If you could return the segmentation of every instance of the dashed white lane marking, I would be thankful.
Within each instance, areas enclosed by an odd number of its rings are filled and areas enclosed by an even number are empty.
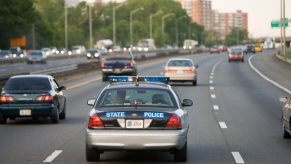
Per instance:
[[[214,87],[212,86],[211,85],[210,90],[214,90]]]
[[[211,80],[208,82],[212,84],[214,82]]]
[[[87,84],[97,81],[101,79],[101,77],[88,81],[81,83],[78,84],[67,88],[67,90],[73,89]]]
[[[208,77],[211,79],[213,79],[213,76]]]
[[[215,110],[219,110],[219,106],[217,105],[213,105],[213,109]]]
[[[260,72],[259,70],[254,67],[251,61],[252,57],[253,59],[253,54],[248,60],[248,62],[251,68],[263,78],[272,84],[286,92],[290,94],[291,94],[291,91],[281,85],[274,81],[270,79]]]
[[[227,129],[226,123],[224,122],[219,122],[219,125],[221,129]]]
[[[50,163],[51,162],[64,151],[62,150],[56,150],[42,162],[46,163]]]
[[[211,72],[212,77],[214,74],[214,72]]]
[[[211,98],[216,98],[216,95],[215,94],[211,94]]]
[[[23,69],[25,67],[20,67],[22,66],[18,67],[18,69]]]
[[[231,152],[235,160],[235,163],[237,164],[241,164],[245,163],[239,152]]]

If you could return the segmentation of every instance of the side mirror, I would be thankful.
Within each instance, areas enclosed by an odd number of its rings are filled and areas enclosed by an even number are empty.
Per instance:
[[[64,86],[60,86],[58,89],[58,91],[66,90],[66,87]]]
[[[191,106],[193,105],[193,101],[189,99],[184,99],[182,105],[182,107],[186,107]]]
[[[94,99],[90,99],[87,101],[87,105],[92,106],[94,105],[96,100]]]
[[[281,97],[280,96],[279,101],[283,103],[287,103],[287,97]]]

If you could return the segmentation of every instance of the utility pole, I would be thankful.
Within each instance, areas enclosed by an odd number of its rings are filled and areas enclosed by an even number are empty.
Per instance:
[[[144,9],[145,8],[142,7],[138,8],[134,10],[130,11],[130,43],[132,47],[133,41],[133,36],[132,38],[133,33],[132,20],[133,14],[139,11]]]
[[[165,15],[162,17],[162,30],[163,42],[164,46],[165,44],[165,36],[164,38],[165,32],[165,26],[164,28],[165,24],[164,26],[164,21],[167,17],[176,15],[174,13],[170,13]]]
[[[179,32],[178,23],[181,19],[186,18],[188,17],[186,16],[182,16],[176,19],[176,45],[178,48],[179,44]]]
[[[152,33],[153,33],[152,26],[152,21],[153,17],[163,12],[160,10],[159,11],[155,13],[150,15],[150,27],[149,31],[151,32],[149,32],[151,40],[153,38]]]
[[[114,7],[113,8],[112,12],[113,18],[113,44],[116,45],[116,10],[126,4],[127,3],[122,3]]]
[[[32,49],[35,49],[35,25],[33,22],[32,27]]]
[[[67,15],[67,5],[66,0],[64,0],[64,12],[65,18],[64,22],[65,26],[64,29],[65,27],[65,47],[67,51],[68,49],[68,33],[67,26],[68,28]]]
[[[283,20],[281,20],[281,23],[283,21],[283,24],[280,25],[283,25],[283,52],[285,59],[286,60],[287,60],[286,51],[286,33],[285,18],[286,20],[285,11],[285,0],[283,0]]]
[[[89,48],[92,48],[93,47],[93,43],[92,30],[92,7],[90,3],[89,6],[89,34],[90,38],[89,43],[90,41],[89,46]]]

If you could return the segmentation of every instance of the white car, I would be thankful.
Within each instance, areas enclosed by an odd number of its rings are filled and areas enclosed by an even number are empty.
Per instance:
[[[33,50],[27,57],[27,64],[39,63],[46,64],[47,62],[47,56],[44,51],[38,50]]]
[[[172,58],[170,59],[169,59],[165,66],[163,71],[165,76],[170,77],[170,81],[177,82],[175,81],[182,82],[192,82],[192,85],[196,86],[197,84],[197,66],[195,66],[192,60],[193,59],[185,58]]]

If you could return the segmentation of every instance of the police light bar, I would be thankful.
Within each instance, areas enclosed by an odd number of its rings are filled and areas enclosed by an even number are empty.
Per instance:
[[[116,82],[150,82],[163,83],[167,83],[171,80],[170,79],[169,77],[161,76],[110,76],[109,75],[108,80],[113,83]]]

